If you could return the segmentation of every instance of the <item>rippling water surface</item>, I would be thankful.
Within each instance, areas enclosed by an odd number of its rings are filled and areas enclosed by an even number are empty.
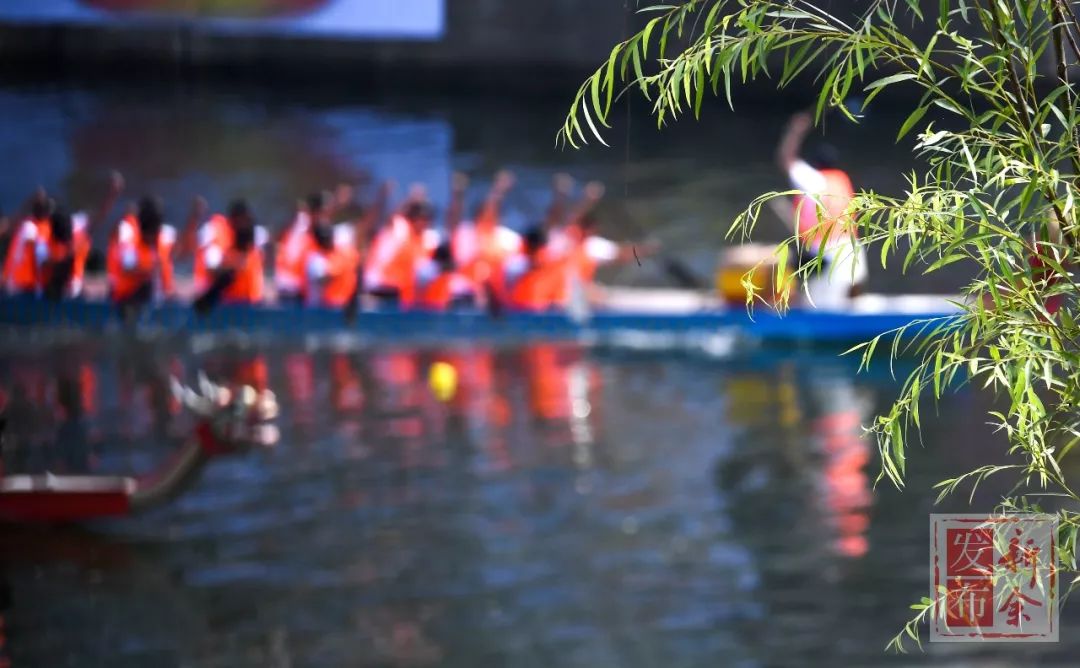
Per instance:
[[[189,434],[191,425],[168,392],[169,375],[249,383],[275,390],[282,405],[280,444],[272,450],[216,461],[176,503],[141,516],[78,527],[0,527],[0,654],[14,666],[616,666],[1075,665],[1077,616],[1066,611],[1060,645],[930,646],[926,653],[898,658],[882,650],[928,585],[927,538],[932,482],[999,457],[1000,443],[982,427],[984,403],[962,388],[925,419],[924,446],[913,451],[907,492],[873,484],[879,462],[859,428],[894,397],[898,387],[884,364],[858,376],[855,361],[826,350],[750,350],[719,359],[696,351],[647,352],[564,345],[408,349],[386,345],[338,349],[302,341],[245,346],[198,339],[140,342],[111,337],[54,345],[9,342],[0,348],[0,390],[11,422],[3,459],[10,472],[152,473]],[[780,186],[770,164],[771,141],[783,119],[778,109],[713,117],[697,139],[678,128],[659,139],[639,121],[626,149],[563,154],[552,149],[559,104],[502,100],[348,99],[318,91],[227,90],[182,86],[142,90],[0,87],[0,149],[23,160],[0,179],[0,200],[8,210],[38,182],[65,200],[88,207],[108,167],[123,169],[133,194],[151,190],[166,197],[175,220],[197,190],[217,205],[243,192],[270,225],[286,218],[291,200],[312,188],[370,172],[401,181],[423,179],[442,203],[451,170],[465,168],[479,177],[507,164],[521,177],[507,217],[516,226],[544,211],[546,182],[557,168],[609,182],[605,229],[624,238],[648,230],[706,272],[726,222],[756,192]],[[904,155],[872,128],[836,130],[861,179],[874,187],[892,188]],[[456,396],[441,404],[427,386],[429,367],[435,360],[453,364],[461,378]],[[878,289],[950,289],[947,277],[913,285],[879,272]],[[647,263],[608,276],[626,282],[660,283],[663,275]]]

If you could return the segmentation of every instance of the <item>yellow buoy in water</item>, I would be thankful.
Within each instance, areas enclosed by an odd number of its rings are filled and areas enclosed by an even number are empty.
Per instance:
[[[428,382],[430,388],[436,399],[442,402],[450,401],[456,393],[458,381],[458,375],[456,370],[451,364],[439,361],[432,364],[429,370]]]

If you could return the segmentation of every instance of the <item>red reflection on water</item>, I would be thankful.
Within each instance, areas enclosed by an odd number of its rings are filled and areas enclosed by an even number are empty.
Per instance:
[[[863,414],[856,408],[826,414],[814,422],[813,431],[822,441],[826,458],[823,474],[824,486],[824,505],[828,512],[829,520],[837,534],[834,544],[838,553],[847,557],[861,557],[867,553],[869,546],[865,534],[869,526],[868,511],[872,498],[869,478],[864,470],[870,461],[869,446],[862,433]]]
[[[336,410],[343,413],[359,411],[363,406],[365,397],[359,376],[350,356],[343,353],[335,353],[331,358],[331,403]]]
[[[250,358],[241,360],[236,369],[230,376],[233,385],[246,385],[251,386],[260,391],[269,389],[269,372],[266,359],[263,355],[256,355]]]
[[[285,355],[283,362],[285,375],[284,394],[283,400],[290,405],[294,425],[302,430],[315,424],[317,420],[315,401],[315,378],[314,363],[310,353],[302,352],[294,352]],[[306,437],[302,439],[305,443],[292,443],[293,447],[306,447]]]
[[[446,443],[465,442],[483,454],[485,470],[500,472],[533,465],[544,449],[519,447],[522,434],[531,439],[540,426],[540,443],[556,450],[570,444],[592,443],[597,421],[595,396],[602,390],[599,372],[581,347],[564,344],[536,344],[516,349],[456,348],[445,350],[378,349],[359,353],[320,350],[281,352],[222,349],[199,355],[144,350],[116,356],[100,356],[91,348],[70,352],[63,363],[53,364],[44,360],[10,361],[0,377],[0,396],[10,396],[16,413],[31,417],[18,426],[18,450],[38,452],[21,463],[34,470],[99,472],[98,452],[108,454],[108,472],[134,472],[152,458],[143,457],[148,446],[161,447],[184,435],[191,422],[170,389],[170,375],[192,382],[193,369],[203,370],[212,381],[229,386],[248,385],[277,392],[283,409],[282,421],[287,447],[307,448],[330,432],[344,458],[391,457],[404,469],[445,467],[449,460]],[[437,362],[448,364],[456,371],[453,391],[440,398],[429,384],[430,369]],[[71,444],[72,454],[51,452]]]

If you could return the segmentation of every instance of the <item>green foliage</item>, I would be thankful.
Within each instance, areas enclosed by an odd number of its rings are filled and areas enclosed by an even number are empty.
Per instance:
[[[848,209],[862,244],[880,244],[882,265],[899,258],[904,270],[931,272],[958,261],[971,265],[975,278],[963,288],[962,316],[949,324],[926,322],[911,325],[930,335],[917,340],[898,331],[855,348],[866,364],[885,339],[894,355],[912,347],[922,356],[891,409],[871,426],[882,456],[882,476],[902,487],[907,449],[921,425],[920,406],[962,383],[976,384],[1000,397],[1000,408],[987,416],[1009,442],[1008,462],[987,466],[939,485],[942,495],[1005,472],[1015,476],[1015,493],[1002,500],[1002,509],[1019,507],[1019,499],[1042,495],[1080,501],[1062,471],[1062,461],[1080,441],[1080,363],[1077,326],[1078,184],[1080,169],[1077,93],[1069,81],[1069,62],[1080,62],[1077,17],[1067,0],[959,0],[934,2],[880,0],[860,4],[861,12],[841,19],[811,0],[687,0],[681,4],[641,9],[649,18],[643,29],[614,47],[608,60],[580,87],[559,136],[574,147],[602,135],[618,97],[636,91],[649,100],[659,125],[688,112],[699,115],[704,94],[723,96],[731,105],[733,84],[769,76],[781,89],[798,78],[809,78],[817,85],[816,119],[833,110],[858,121],[844,103],[851,95],[865,95],[866,106],[887,90],[904,87],[914,102],[897,138],[916,133],[915,151],[923,169],[908,176],[904,194],[859,193]],[[751,236],[763,205],[791,193],[770,193],[753,200],[731,226],[732,236]],[[1071,568],[1079,515],[1061,509],[1062,543],[1068,556],[1062,567]],[[910,39],[912,23],[926,26],[924,44]],[[892,646],[902,648],[903,634],[918,639],[910,625]],[[821,270],[820,260],[798,270],[803,274]],[[795,236],[780,247],[783,255],[800,242]],[[1046,304],[1061,299],[1061,308],[1052,314]],[[785,275],[783,284],[788,292],[796,282]],[[919,617],[935,606],[924,600]],[[1041,61],[1057,65],[1044,72]]]

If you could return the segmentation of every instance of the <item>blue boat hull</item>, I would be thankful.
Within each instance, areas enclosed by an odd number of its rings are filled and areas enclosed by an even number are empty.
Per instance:
[[[101,332],[132,330],[147,332],[184,333],[214,333],[237,332],[288,337],[293,336],[346,334],[389,341],[418,340],[566,340],[617,335],[708,335],[728,332],[764,341],[803,341],[829,343],[859,342],[909,325],[911,335],[927,334],[955,317],[956,310],[924,313],[896,312],[854,313],[793,308],[783,316],[762,307],[751,314],[739,308],[672,313],[597,310],[585,321],[579,323],[564,313],[535,313],[511,312],[495,317],[480,311],[440,312],[382,310],[361,312],[349,323],[340,311],[277,306],[221,306],[205,317],[197,315],[187,304],[165,304],[143,310],[134,322],[125,322],[112,304],[93,301],[50,303],[29,298],[0,298],[0,326],[18,330],[59,329]]]

